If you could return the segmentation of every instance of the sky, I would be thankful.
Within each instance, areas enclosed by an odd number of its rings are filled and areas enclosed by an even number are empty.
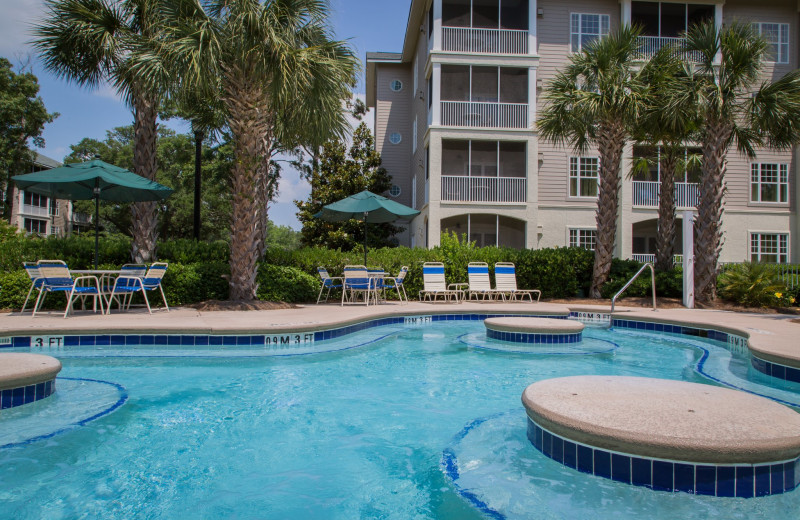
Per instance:
[[[57,112],[61,115],[44,129],[45,147],[36,151],[59,161],[69,154],[70,146],[85,137],[103,140],[108,129],[133,123],[131,111],[116,95],[113,89],[107,86],[90,91],[58,78],[44,70],[28,42],[32,39],[31,26],[43,18],[46,12],[44,0],[0,0],[0,55],[10,60],[15,65],[28,64],[40,81],[40,94],[48,111]],[[411,0],[330,0],[332,14],[331,21],[336,37],[349,42],[364,64],[366,52],[378,51],[401,52]],[[306,198],[311,189],[292,168],[286,168],[281,179],[278,198],[270,208],[270,218],[277,224],[300,228],[293,200]],[[355,93],[363,98],[365,80],[363,65]],[[180,132],[188,131],[188,124],[171,120],[167,125]]]

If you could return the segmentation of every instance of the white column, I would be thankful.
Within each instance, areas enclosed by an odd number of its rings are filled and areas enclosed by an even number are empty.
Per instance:
[[[529,5],[529,18],[528,41],[528,54],[533,55],[538,55],[537,38],[537,18],[538,6],[537,0],[530,0]]]
[[[621,25],[631,25],[632,15],[632,0],[620,0],[621,8]]]
[[[715,27],[717,32],[721,31],[723,24],[723,3],[715,4],[715,20],[714,18]],[[718,64],[721,63],[721,52],[719,52],[715,55],[714,62]]]
[[[434,21],[433,36],[433,51],[442,51],[442,0],[433,0]]]
[[[527,129],[533,129],[536,119],[537,95],[537,67],[529,67],[528,88],[528,120]]]
[[[431,126],[441,126],[441,64],[435,62],[432,66],[431,80],[432,82],[432,92],[431,109],[432,113]]]
[[[687,308],[694,308],[694,225],[693,227],[694,216],[692,211],[688,210],[682,213],[683,251],[683,305]]]

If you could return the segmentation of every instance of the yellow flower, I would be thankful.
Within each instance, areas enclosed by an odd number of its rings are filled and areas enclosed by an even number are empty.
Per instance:
[[[781,298],[783,297],[783,294],[779,292],[776,292],[775,294],[776,298],[780,299]]]
[[[789,300],[790,303],[793,304],[795,303],[795,299],[794,297],[790,297]]]

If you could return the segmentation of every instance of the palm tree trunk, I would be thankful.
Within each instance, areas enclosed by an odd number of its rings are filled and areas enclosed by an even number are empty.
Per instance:
[[[268,134],[269,126],[264,116],[266,112],[266,96],[262,90],[248,80],[249,74],[236,67],[226,70],[224,103],[230,116],[229,123],[234,145],[234,160],[232,170],[232,202],[230,299],[250,301],[256,298],[256,281],[259,244],[259,212],[262,201],[258,191],[259,179],[264,170],[264,158],[268,153]]]
[[[710,302],[716,298],[717,263],[722,244],[721,220],[723,211],[722,201],[725,189],[724,176],[726,168],[726,151],[731,132],[729,125],[709,121],[706,125],[705,137],[702,147],[703,158],[697,210],[698,214],[695,226],[695,298],[700,302]]]
[[[598,144],[600,160],[598,205],[596,215],[597,230],[596,234],[595,255],[590,295],[591,298],[601,298],[601,289],[608,279],[610,273],[616,235],[616,227],[618,212],[618,197],[620,181],[620,167],[626,134],[622,124],[615,121],[608,123],[601,123],[598,133]]]
[[[670,270],[673,266],[675,231],[675,184],[674,180],[678,162],[678,157],[675,149],[667,146],[662,160],[662,166],[660,182],[660,191],[658,217],[658,230],[656,240],[656,268],[660,270]]]
[[[150,180],[155,180],[157,169],[157,103],[154,98],[134,93],[134,155],[133,160],[135,173]],[[132,204],[132,260],[137,263],[147,263],[155,259],[157,233],[157,202],[136,202]]]

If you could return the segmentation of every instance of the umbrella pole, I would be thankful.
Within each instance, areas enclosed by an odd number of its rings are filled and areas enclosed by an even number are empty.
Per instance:
[[[98,262],[99,240],[99,196],[95,194],[95,239],[94,262],[94,269],[97,270],[98,268]]]
[[[367,220],[368,212],[364,212],[364,235],[365,233],[364,242],[364,266],[367,267]]]

